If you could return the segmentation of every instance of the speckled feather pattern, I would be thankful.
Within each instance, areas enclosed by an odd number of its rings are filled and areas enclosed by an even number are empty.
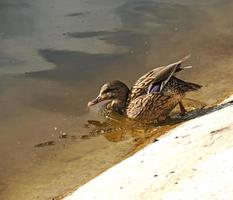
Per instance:
[[[183,81],[175,77],[172,77],[167,84],[164,89],[161,93],[154,93],[144,94],[136,98],[131,100],[128,105],[126,112],[128,117],[132,119],[148,122],[152,122],[160,118],[161,117],[166,117],[175,107],[182,99],[184,97],[185,93],[189,91],[193,91],[199,89],[201,86],[191,83]]]
[[[156,120],[161,117],[166,116],[170,113],[170,111],[174,109],[175,106],[179,103],[182,98],[180,95],[174,95],[173,97],[165,95],[151,93],[151,94],[144,95],[139,97],[135,99],[131,102],[130,103],[127,109],[127,116],[132,119],[137,120],[148,122],[152,122]]]

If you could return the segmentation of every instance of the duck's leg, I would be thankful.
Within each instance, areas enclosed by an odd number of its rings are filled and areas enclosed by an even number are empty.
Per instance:
[[[181,101],[179,102],[180,112],[181,112],[180,115],[183,116],[184,116],[187,111]]]

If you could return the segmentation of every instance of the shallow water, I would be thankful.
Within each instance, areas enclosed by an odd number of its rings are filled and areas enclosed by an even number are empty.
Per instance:
[[[97,1],[91,0],[82,1],[72,0],[67,1],[55,0],[32,2],[28,0],[0,0],[0,48],[0,111],[0,155],[1,159],[0,170],[0,199],[48,199],[58,195],[81,184],[123,158],[132,148],[132,140],[127,140],[115,143],[101,136],[86,140],[80,139],[81,135],[89,134],[89,130],[84,125],[88,119],[101,119],[95,109],[88,111],[86,107],[87,102],[97,94],[100,86],[106,81],[114,79],[119,79],[130,85],[142,74],[154,67],[173,62],[188,54],[193,55],[187,64],[193,65],[193,69],[182,72],[178,76],[186,80],[198,83],[205,86],[197,93],[188,96],[209,104],[214,102],[225,94],[232,91],[233,63],[233,23],[231,19],[233,6],[231,1],[216,0],[206,1],[168,0],[164,1],[152,0],[101,0]],[[51,140],[56,142],[56,145],[36,149],[34,145]],[[70,136],[66,139],[59,139],[59,135],[64,132]]]

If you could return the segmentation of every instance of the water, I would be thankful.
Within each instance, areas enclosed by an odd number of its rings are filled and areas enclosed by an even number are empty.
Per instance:
[[[72,189],[88,180],[123,158],[132,148],[131,140],[114,143],[101,136],[87,140],[79,139],[81,135],[88,134],[88,129],[83,126],[88,119],[101,119],[94,110],[88,111],[86,107],[87,102],[97,94],[100,86],[108,80],[119,79],[130,85],[142,74],[154,67],[171,63],[190,53],[192,57],[188,64],[193,64],[193,69],[180,73],[178,77],[204,85],[200,92],[188,96],[209,104],[215,102],[219,98],[232,91],[233,62],[233,23],[231,19],[233,4],[229,1],[217,0],[213,1],[170,0],[164,1],[121,0],[117,1],[111,0],[88,0],[84,1],[70,0],[66,1],[58,0],[44,0],[32,2],[28,0],[0,0],[0,19],[1,23],[0,32],[0,103],[0,155],[1,159],[0,170],[0,199],[49,199]],[[34,144],[54,140],[56,145],[35,149]],[[67,133],[70,137],[66,139],[58,139],[61,132]],[[70,139],[73,135],[77,139]]]

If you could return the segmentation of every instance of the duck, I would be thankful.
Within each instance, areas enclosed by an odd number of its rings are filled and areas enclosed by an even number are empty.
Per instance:
[[[114,113],[125,116],[130,119],[141,122],[150,123],[162,121],[166,119],[174,108],[179,105],[180,110],[180,114],[183,115],[187,112],[182,102],[187,92],[195,91],[199,90],[202,86],[198,84],[185,81],[174,76],[182,70],[192,68],[192,66],[185,66],[181,65],[191,56],[188,55],[176,62],[171,64],[155,68],[151,70],[139,78],[130,89],[126,84],[119,80],[115,80],[105,83],[101,88],[99,93],[97,97],[89,102],[88,103],[88,107],[93,106],[103,101],[108,101],[106,108],[109,112]]]

